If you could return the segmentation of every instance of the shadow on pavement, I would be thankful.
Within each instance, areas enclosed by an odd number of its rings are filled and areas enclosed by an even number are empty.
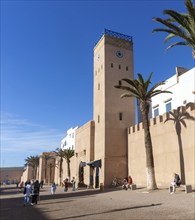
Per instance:
[[[72,219],[76,218],[83,217],[91,216],[101,214],[105,214],[114,212],[118,212],[132,209],[146,208],[162,205],[162,203],[158,203],[156,204],[152,204],[148,205],[138,206],[131,207],[118,209],[114,209],[107,211],[103,212],[99,212],[95,213],[82,215],[74,216],[69,216],[69,217],[54,219],[57,220]]]
[[[3,220],[30,220],[32,219],[37,220],[35,219],[47,220],[47,219],[39,210],[35,208],[37,206],[23,206],[23,197],[19,197],[21,198],[11,198],[1,199],[0,202],[0,219]]]
[[[34,206],[29,205],[27,206],[23,206],[23,194],[21,193],[20,197],[11,197],[12,194],[13,196],[18,194],[18,190],[19,189],[10,187],[10,188],[6,187],[8,188],[3,188],[1,191],[1,195],[5,196],[6,195],[10,196],[7,198],[1,198],[0,201],[0,219],[3,220],[29,220],[33,219],[34,220],[36,219],[47,220],[47,219],[44,215],[45,212],[48,212],[48,210],[43,211],[42,209],[41,213],[36,207],[36,205]],[[92,197],[98,194],[107,193],[111,191],[116,191],[122,189],[109,189],[104,191],[96,190],[88,190],[72,192],[65,193],[61,193],[53,195],[49,194],[50,195],[41,195],[41,193],[45,191],[41,189],[40,195],[40,199],[38,202],[38,206],[46,205],[52,203],[64,203],[69,202],[73,199],[77,197]],[[55,201],[58,199],[65,199],[60,201]],[[66,198],[71,198],[67,201]]]

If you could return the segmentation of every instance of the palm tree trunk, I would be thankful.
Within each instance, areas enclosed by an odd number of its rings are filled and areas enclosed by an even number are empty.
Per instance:
[[[143,119],[144,135],[145,144],[146,156],[146,167],[147,183],[147,187],[150,191],[151,190],[157,189],[157,186],[155,178],[154,162],[153,153],[151,137],[150,132],[149,123],[148,114],[147,107],[148,109],[147,103],[142,110],[141,109]]]
[[[61,157],[60,162],[60,166],[59,173],[60,183],[60,187],[62,184],[62,162],[63,162]]]
[[[71,160],[67,159],[67,170],[68,176],[70,179],[70,161]]]

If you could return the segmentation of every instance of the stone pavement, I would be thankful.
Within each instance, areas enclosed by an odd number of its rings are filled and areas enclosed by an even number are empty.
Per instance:
[[[32,206],[23,206],[23,197],[22,193],[18,193],[18,189],[13,186],[1,187],[0,202],[0,219],[3,220],[50,220],[70,220],[94,220],[121,219],[119,220],[144,219],[159,219],[166,220],[170,219],[174,220],[179,219],[195,219],[195,191],[187,194],[181,189],[177,190],[176,194],[170,195],[167,188],[162,188],[149,193],[145,188],[141,187],[133,191],[130,190],[126,191],[119,189],[108,189],[103,191],[90,189],[72,192],[70,188],[68,193],[63,192],[63,188],[58,187],[55,195],[50,195],[50,186],[45,186],[41,191],[39,204]]]

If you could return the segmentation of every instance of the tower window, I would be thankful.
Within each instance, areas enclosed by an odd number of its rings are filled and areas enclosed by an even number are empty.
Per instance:
[[[119,87],[120,86],[122,85],[122,81],[120,79],[118,82]]]
[[[98,123],[100,123],[100,115],[98,115]]]
[[[111,68],[113,68],[113,63],[111,63]]]
[[[119,69],[121,69],[121,65],[119,65]]]
[[[128,71],[128,66],[126,66],[126,71]]]
[[[101,69],[103,69],[103,65],[101,65]]]
[[[95,75],[97,75],[97,69],[95,72]]]
[[[119,120],[122,120],[122,116],[123,116],[121,112],[119,114]]]
[[[98,90],[100,90],[100,83],[98,83]]]

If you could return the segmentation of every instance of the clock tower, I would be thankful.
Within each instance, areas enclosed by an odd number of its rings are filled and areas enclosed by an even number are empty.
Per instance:
[[[127,176],[128,167],[127,158],[128,153],[127,150],[127,128],[135,124],[135,107],[133,98],[125,98],[121,99],[122,90],[117,89],[113,86],[124,83],[120,80],[124,78],[134,79],[133,52],[133,44],[132,37],[105,29],[105,30],[100,39],[95,46],[94,51],[94,99],[93,108],[94,106],[93,119],[95,123],[94,160],[101,160],[101,168],[96,167],[95,181],[97,186],[102,182],[105,186],[109,186],[114,177],[123,178]]]

